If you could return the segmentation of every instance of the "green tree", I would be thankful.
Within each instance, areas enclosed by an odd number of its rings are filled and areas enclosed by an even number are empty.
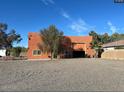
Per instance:
[[[104,33],[104,34],[99,37],[101,37],[101,41],[99,41],[103,44],[108,43],[110,39],[110,35],[109,37],[108,33]]]
[[[96,48],[96,52],[97,52],[99,56],[102,52],[101,48],[103,44],[116,41],[119,40],[120,40],[124,39],[124,34],[120,34],[116,32],[117,33],[113,33],[113,34],[109,36],[108,33],[101,34],[101,35],[95,32],[96,31],[92,31],[88,34],[93,37],[92,46],[95,50]]]
[[[60,53],[61,41],[61,40],[63,37],[63,32],[59,31],[54,25],[49,26],[47,29],[45,29],[41,30],[40,32],[42,40],[43,41],[40,47],[42,47],[42,49],[43,51],[51,54],[51,60],[57,55]]]
[[[101,40],[99,36],[95,31],[91,31],[89,34],[89,36],[92,36],[93,37],[92,46],[94,48],[98,48],[100,43],[100,39]]]
[[[103,42],[104,41],[102,37],[104,36],[98,34],[94,31],[92,31],[89,33],[90,34],[88,35],[93,37],[93,40],[91,44],[92,44],[92,48],[94,48],[96,52],[96,57],[100,57],[102,52],[102,49],[101,49]]]
[[[7,49],[7,53],[6,53],[8,57],[10,53],[10,48],[12,48],[14,42],[19,43],[22,39],[19,33],[18,35],[15,30],[7,31],[8,26],[6,24],[2,23],[0,23],[0,48],[6,48]]]
[[[94,31],[92,31],[88,34],[93,37],[93,41],[92,42],[93,48],[97,48],[102,46],[104,44],[109,42],[111,37],[111,36],[108,35],[108,33],[100,34],[99,34]]]
[[[119,33],[113,33],[110,38],[110,42],[112,42],[118,40],[119,40],[119,35],[120,37]]]
[[[15,42],[19,43],[22,39],[19,33],[18,35],[15,30],[7,31],[8,26],[6,24],[0,23],[0,47],[3,47],[8,48],[12,47],[13,43]],[[7,34],[7,32],[8,32],[8,33]]]
[[[116,41],[124,39],[124,34],[120,34],[116,32],[117,33],[113,33],[110,38],[110,42]]]
[[[28,48],[22,47],[20,48],[22,48],[22,52],[27,52],[28,50]]]
[[[17,57],[19,57],[22,50],[22,47],[15,47],[11,49],[12,56]]]

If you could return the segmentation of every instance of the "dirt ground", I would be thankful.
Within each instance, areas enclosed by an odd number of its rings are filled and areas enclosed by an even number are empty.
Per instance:
[[[7,62],[0,61],[0,91],[26,91],[39,91],[43,92],[48,91],[54,92],[59,91],[59,92],[70,91],[117,91],[124,91],[124,60],[122,61],[113,60],[95,59],[62,59],[64,60],[46,61],[5,61]]]

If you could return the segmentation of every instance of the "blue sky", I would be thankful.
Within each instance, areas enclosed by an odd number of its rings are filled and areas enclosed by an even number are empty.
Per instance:
[[[97,32],[101,34],[106,32],[110,34],[115,33],[113,32],[123,33],[124,29],[124,4],[115,4],[113,0],[0,0],[0,22],[8,24],[10,30],[11,29],[16,29],[17,33],[21,34],[21,35],[23,39],[19,45],[27,47],[28,45],[28,32],[38,32],[40,29],[47,28],[49,25],[54,24],[58,27],[57,28],[64,32],[65,35],[78,36],[83,36],[88,35],[88,34],[91,30],[95,30]]]

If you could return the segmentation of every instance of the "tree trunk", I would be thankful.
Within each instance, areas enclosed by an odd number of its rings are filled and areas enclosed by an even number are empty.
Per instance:
[[[10,49],[6,49],[6,56],[10,56]]]
[[[51,59],[52,61],[54,57],[54,53],[52,52],[51,52]]]

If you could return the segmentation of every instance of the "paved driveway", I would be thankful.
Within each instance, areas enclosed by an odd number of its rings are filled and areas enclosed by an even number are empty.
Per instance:
[[[0,62],[0,91],[124,91],[124,61],[102,60],[104,59],[68,59],[64,60],[48,61],[35,61],[27,62],[29,61],[21,62],[22,61],[14,62]]]

